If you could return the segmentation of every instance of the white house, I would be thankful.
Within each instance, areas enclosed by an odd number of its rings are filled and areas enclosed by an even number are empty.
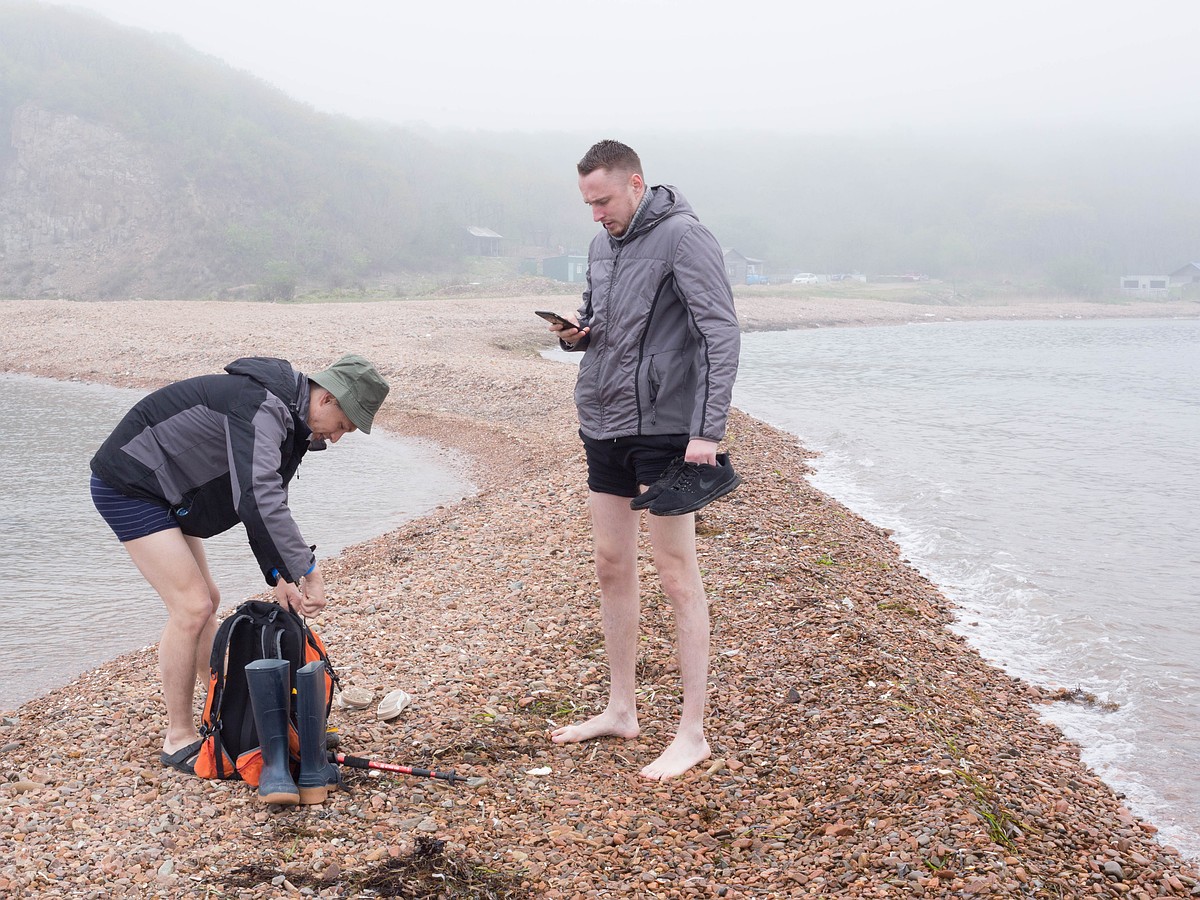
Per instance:
[[[1125,275],[1120,277],[1120,287],[1123,292],[1142,295],[1164,295],[1168,293],[1171,282],[1171,276],[1165,275]]]

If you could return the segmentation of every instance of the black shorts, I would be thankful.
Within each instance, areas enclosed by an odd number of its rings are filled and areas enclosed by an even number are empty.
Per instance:
[[[581,433],[586,453],[588,469],[588,486],[591,491],[631,498],[639,495],[639,484],[648,486],[654,483],[673,460],[684,455],[690,439],[688,434],[632,436],[601,440],[591,438]]]

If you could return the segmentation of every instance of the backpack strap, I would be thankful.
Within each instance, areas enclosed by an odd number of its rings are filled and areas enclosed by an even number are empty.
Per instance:
[[[236,771],[226,751],[222,733],[224,725],[224,701],[228,680],[228,670],[230,645],[236,631],[247,623],[251,623],[253,618],[240,607],[222,623],[215,634],[210,660],[210,683],[199,730],[199,734],[204,743],[198,767],[207,773],[202,777],[230,778],[236,776]]]

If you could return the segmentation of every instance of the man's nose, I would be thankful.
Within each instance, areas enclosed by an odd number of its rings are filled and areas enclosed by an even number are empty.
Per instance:
[[[332,433],[329,437],[329,441],[333,443],[337,443],[340,438],[344,435],[344,431],[339,430]]]
[[[603,209],[594,206],[593,211],[593,220],[596,222],[600,222],[604,215]]]

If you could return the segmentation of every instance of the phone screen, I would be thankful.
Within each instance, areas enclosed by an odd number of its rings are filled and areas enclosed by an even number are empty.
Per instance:
[[[569,320],[562,316],[556,313],[548,311],[535,311],[535,314],[550,322],[561,325],[566,328],[576,328],[577,326]]]

